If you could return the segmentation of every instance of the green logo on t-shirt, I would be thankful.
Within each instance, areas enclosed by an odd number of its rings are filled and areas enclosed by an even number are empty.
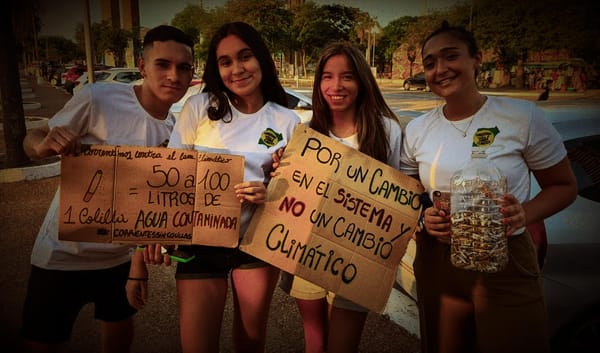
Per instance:
[[[473,142],[472,147],[476,147],[487,148],[493,144],[495,137],[499,132],[499,130],[496,126],[492,128],[478,128],[476,132],[473,136]]]
[[[259,140],[258,143],[264,145],[268,147],[272,147],[276,145],[281,141],[283,140],[283,136],[281,133],[277,133],[277,132],[270,128],[267,128],[266,130],[262,132]]]

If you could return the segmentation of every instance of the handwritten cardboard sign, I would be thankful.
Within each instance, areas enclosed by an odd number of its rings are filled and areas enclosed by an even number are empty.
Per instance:
[[[189,150],[149,147],[92,145],[77,156],[66,156],[62,158],[59,227],[59,239],[73,241],[135,243],[139,244],[157,242],[164,244],[200,244],[216,246],[234,247],[238,245],[241,207],[232,186],[243,181],[244,158],[240,156],[198,152]]]
[[[334,140],[306,127],[298,127],[291,139],[277,171],[279,175],[273,178],[268,187],[267,202],[257,210],[240,245],[242,250],[286,271],[306,279],[376,312],[383,312],[396,275],[396,269],[405,252],[420,215],[421,205],[419,196],[423,191],[422,185],[416,180],[384,164]]]

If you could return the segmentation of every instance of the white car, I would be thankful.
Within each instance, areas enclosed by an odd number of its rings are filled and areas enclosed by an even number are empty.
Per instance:
[[[554,352],[596,352],[600,341],[600,169],[600,108],[596,106],[559,106],[548,109],[545,104],[540,104],[546,115],[561,135],[568,151],[568,156],[578,183],[578,195],[574,203],[564,210],[545,220],[548,244],[543,273],[545,298],[548,311],[551,345]],[[532,187],[532,194],[538,193],[539,186],[533,178]]]
[[[170,110],[174,114],[176,118],[178,118],[184,104],[189,97],[193,95],[197,94],[201,92],[204,86],[203,84],[197,84],[189,87],[186,92],[184,96],[177,102],[172,105]]]
[[[561,106],[539,103],[546,115],[560,134],[568,151],[568,156],[578,181],[578,196],[570,206],[545,220],[547,247],[541,249],[545,254],[545,262],[542,269],[542,274],[549,326],[549,335],[553,352],[596,352],[600,341],[600,159],[600,105],[581,106],[565,105]],[[418,326],[418,315],[416,309],[416,287],[412,265],[415,253],[414,241],[411,241],[397,272],[397,297],[404,298],[405,309],[400,313],[397,308],[399,301],[389,301],[387,311],[391,319],[417,335],[413,330]],[[531,195],[537,194],[541,189],[533,177]],[[404,114],[397,112],[401,116],[415,117],[415,111]],[[410,297],[414,302],[406,301]]]
[[[288,108],[294,110],[303,123],[309,121],[312,116],[312,108],[311,99],[298,92],[285,88],[288,99]],[[172,105],[171,111],[177,118],[185,102],[189,97],[202,91],[203,86],[202,84],[198,84],[189,87],[185,95],[177,102]]]
[[[300,118],[302,123],[309,122],[312,117],[312,99],[299,92],[295,91],[291,89],[285,88],[288,100],[288,108],[293,109]]]
[[[129,84],[142,78],[142,76],[138,68],[112,68],[110,69],[94,71],[94,82],[111,82],[118,83]],[[83,86],[88,83],[88,76],[87,72],[85,72],[76,80],[77,84],[73,89],[73,94],[77,93],[78,90]]]

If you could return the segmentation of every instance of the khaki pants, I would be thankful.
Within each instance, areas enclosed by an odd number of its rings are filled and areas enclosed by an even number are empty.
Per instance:
[[[496,273],[484,273],[456,268],[450,263],[450,246],[440,242],[433,237],[424,233],[417,235],[417,251],[414,263],[414,268],[417,285],[422,353],[457,352],[476,352],[487,353],[504,352],[519,353],[549,352],[549,346],[547,332],[546,312],[541,279],[535,248],[529,233],[510,237],[508,241],[509,251],[509,262],[505,269]],[[447,337],[460,337],[457,340]]]

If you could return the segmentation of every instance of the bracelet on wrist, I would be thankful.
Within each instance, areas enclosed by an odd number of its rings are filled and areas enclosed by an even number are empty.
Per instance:
[[[148,277],[128,277],[128,280],[139,281],[148,281]]]

